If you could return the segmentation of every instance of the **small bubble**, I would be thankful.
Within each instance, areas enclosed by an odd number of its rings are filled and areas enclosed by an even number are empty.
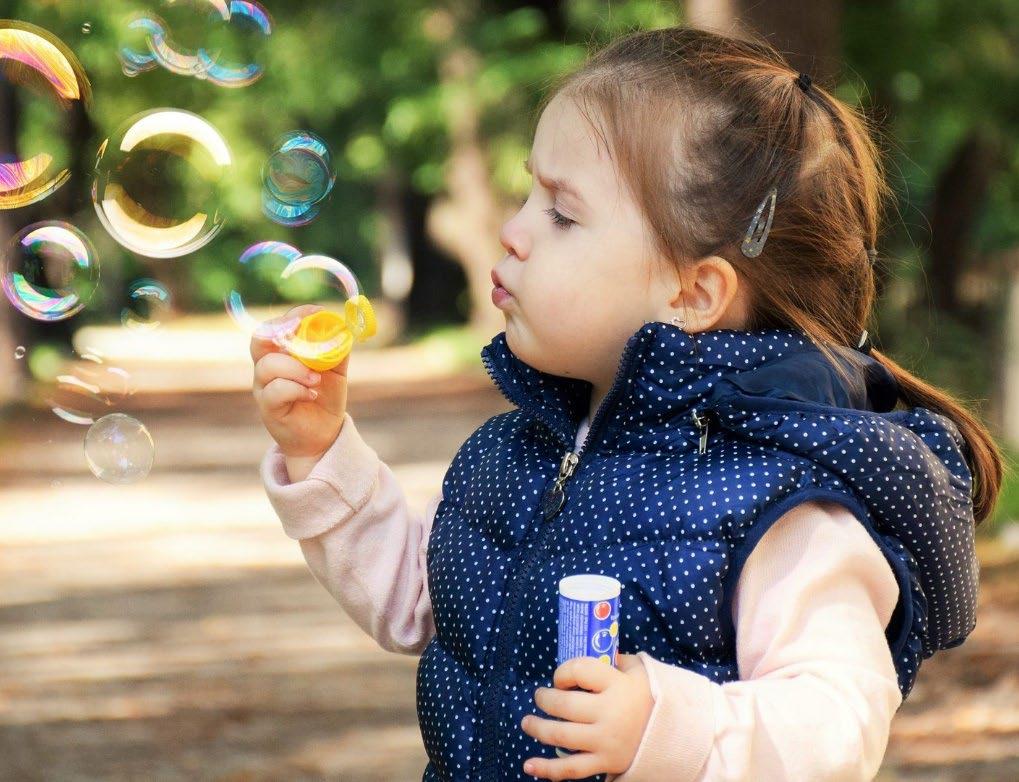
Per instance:
[[[124,325],[137,330],[152,330],[159,327],[170,307],[171,296],[168,290],[161,284],[154,280],[147,278],[143,278],[132,283],[128,292],[128,305],[122,309],[121,320]]]
[[[319,214],[321,203],[332,190],[335,180],[330,149],[321,137],[308,131],[292,131],[280,137],[274,145],[274,151],[263,168],[262,200],[264,213],[275,222],[289,226],[299,226],[309,223]]]
[[[85,22],[82,26],[82,32],[85,34],[90,34],[92,30],[92,24],[89,22]]]
[[[26,354],[26,350],[24,346],[18,346],[15,348],[14,355],[15,359],[19,360],[23,358]]]
[[[84,442],[86,461],[95,476],[107,482],[117,484],[133,483],[146,477],[151,469],[154,458],[154,446],[152,438],[146,427],[136,419],[121,413],[113,413],[98,419],[88,430]]]

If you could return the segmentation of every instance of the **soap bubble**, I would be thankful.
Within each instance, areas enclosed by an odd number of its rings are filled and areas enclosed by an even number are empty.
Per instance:
[[[230,14],[227,4],[221,0],[164,0],[158,14],[148,10],[131,15],[121,30],[118,51],[124,73],[131,77],[160,66],[169,71],[181,75],[203,77],[207,67],[204,63],[215,59],[215,55],[207,52],[200,56],[210,29],[225,23]]]
[[[79,425],[90,425],[100,418],[116,409],[133,390],[130,376],[124,369],[107,364],[104,356],[98,350],[88,349],[81,353],[79,361],[72,362],[62,374],[57,375],[48,389],[46,401],[55,415],[67,422]]]
[[[25,356],[26,352],[26,348],[20,345],[15,348],[14,355],[16,360],[20,360]]]
[[[273,342],[295,355],[315,359],[338,350],[348,349],[353,341],[363,341],[375,332],[374,316],[355,275],[344,263],[323,255],[303,255],[293,246],[280,242],[262,242],[251,246],[241,255],[239,283],[225,298],[226,309],[236,324],[247,333]],[[344,328],[312,337],[298,331],[302,318],[286,314],[299,304],[314,303],[326,311],[335,313]],[[264,300],[254,315],[244,303],[245,294],[257,294]]]
[[[322,138],[313,133],[304,130],[289,132],[278,139],[274,145],[274,151],[263,168],[263,189],[262,193],[263,211],[271,219],[278,223],[289,226],[305,225],[318,215],[321,203],[330,193],[335,182],[330,149]]]
[[[159,66],[175,74],[194,77],[227,87],[244,87],[256,81],[263,75],[264,68],[257,61],[261,56],[261,50],[272,31],[271,17],[264,7],[256,2],[235,0],[164,0],[158,13],[144,12],[133,15],[124,28],[118,49],[124,72],[130,77]]]
[[[137,419],[121,413],[112,413],[97,420],[89,428],[85,436],[84,447],[86,461],[95,476],[110,483],[119,484],[133,483],[146,477],[150,472],[154,459],[154,442],[147,428]]]
[[[238,282],[224,298],[226,309],[234,322],[249,335],[259,328],[261,320],[280,316],[278,303],[281,299],[278,289],[278,282],[283,271],[291,263],[301,257],[301,251],[291,245],[276,241],[265,241],[249,246],[239,258]],[[268,306],[269,310],[262,310],[257,317],[251,314],[244,300],[251,295],[269,296]]]
[[[272,32],[272,20],[266,9],[256,2],[233,0],[229,3],[228,25],[214,28],[210,32],[209,41],[217,44],[211,49],[202,47],[197,54],[202,67],[195,75],[223,87],[236,88],[248,86],[261,78],[264,72],[263,66],[257,62],[261,57],[261,51]]]
[[[137,330],[150,331],[158,328],[170,307],[171,297],[169,291],[160,283],[152,279],[144,278],[132,283],[128,291],[128,305],[122,309],[121,320],[124,325]]]
[[[9,243],[4,255],[4,269],[1,283],[5,294],[13,306],[25,315],[41,321],[55,321],[71,317],[84,308],[97,289],[99,278],[99,262],[94,248],[88,237],[75,227],[58,221],[47,221],[33,224],[19,231]]]
[[[156,109],[135,115],[100,145],[91,196],[93,204],[102,223],[111,236],[126,248],[146,257],[167,258],[185,255],[205,246],[223,227],[223,219],[219,209],[220,198],[232,165],[231,153],[223,137],[215,127],[198,115],[180,109]]]
[[[132,78],[143,72],[156,68],[159,64],[148,42],[154,38],[165,36],[164,22],[153,15],[145,14],[136,14],[129,18],[120,35],[118,46],[118,53],[124,74]]]
[[[92,25],[89,21],[82,24],[82,32],[85,34],[90,34],[92,30]]]
[[[149,47],[159,65],[171,72],[181,75],[205,78],[209,67],[218,59],[219,49],[208,49],[209,40],[216,30],[223,27],[230,20],[230,10],[226,0],[166,0],[162,4],[155,31],[148,39]]]
[[[72,51],[60,40],[47,31],[34,25],[10,20],[0,20],[0,89],[17,87],[24,115],[47,117],[55,111],[59,122],[78,104],[87,109],[90,103],[91,88],[84,70]],[[46,132],[27,135],[18,140],[18,154],[11,148],[0,147],[0,209],[15,209],[41,200],[63,185],[69,178],[69,160],[66,154],[56,152],[46,141],[52,137],[47,126]]]

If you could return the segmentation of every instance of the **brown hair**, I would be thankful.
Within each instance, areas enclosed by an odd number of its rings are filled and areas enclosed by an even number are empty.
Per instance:
[[[798,329],[814,342],[842,375],[847,373],[830,346],[856,346],[871,317],[877,290],[870,252],[876,248],[881,212],[893,189],[886,182],[873,127],[864,114],[813,83],[806,92],[796,83],[797,72],[765,41],[747,36],[738,39],[702,29],[676,27],[627,33],[593,54],[579,70],[563,75],[544,96],[535,113],[536,118],[557,94],[573,99],[612,155],[624,184],[641,207],[654,236],[658,254],[674,269],[691,260],[716,255],[730,262],[751,293],[747,329],[773,327]],[[896,377],[904,405],[928,408],[947,417],[959,430],[973,478],[974,515],[978,524],[992,512],[1004,472],[1001,452],[985,426],[953,396],[919,379],[885,355],[872,349],[871,354]],[[762,253],[751,259],[738,248],[759,204],[772,186],[777,188],[776,214]],[[839,356],[863,356],[856,351],[840,349]]]

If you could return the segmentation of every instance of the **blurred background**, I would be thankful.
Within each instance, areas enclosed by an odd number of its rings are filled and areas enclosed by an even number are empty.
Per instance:
[[[581,63],[589,49],[630,30],[683,24],[764,34],[793,65],[878,120],[896,204],[879,246],[880,306],[873,335],[879,349],[972,405],[1013,459],[1019,425],[1019,5],[1010,0],[860,0],[518,1],[226,2],[222,0],[0,0],[0,31],[0,245],[10,289],[0,303],[0,780],[418,780],[426,763],[414,708],[416,658],[385,653],[347,618],[311,576],[295,542],[285,537],[261,487],[256,465],[269,444],[253,406],[246,323],[335,290],[328,263],[315,266],[321,277],[299,285],[283,271],[300,257],[323,256],[341,262],[378,314],[378,332],[351,357],[348,407],[365,438],[396,473],[419,513],[469,432],[510,405],[487,378],[477,353],[504,325],[490,298],[490,269],[505,255],[497,234],[531,187],[524,169],[541,94],[556,75]],[[978,528],[982,580],[977,627],[965,644],[928,661],[893,726],[881,780],[1019,780],[1019,489],[1010,468],[997,514]],[[124,139],[134,139],[141,154],[127,160]]]

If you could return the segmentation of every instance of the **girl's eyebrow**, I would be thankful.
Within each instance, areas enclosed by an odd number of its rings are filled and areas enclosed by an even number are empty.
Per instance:
[[[588,205],[575,186],[566,179],[558,177],[547,178],[538,174],[537,177],[543,186],[551,190],[564,192],[572,196],[583,205]],[[522,162],[525,169],[529,174],[533,174],[530,156]]]

